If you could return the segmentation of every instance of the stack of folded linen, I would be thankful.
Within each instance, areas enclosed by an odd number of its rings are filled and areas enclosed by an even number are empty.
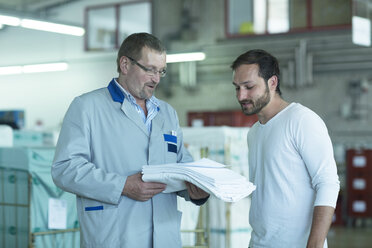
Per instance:
[[[244,177],[237,173],[231,170],[226,168],[226,166],[209,159],[205,158],[191,163],[178,163],[158,165],[145,165],[142,167],[143,181],[148,182],[160,182],[168,185],[164,192],[165,193],[175,192],[186,189],[185,181],[187,181],[222,200],[228,202],[236,202],[249,195],[257,188]]]

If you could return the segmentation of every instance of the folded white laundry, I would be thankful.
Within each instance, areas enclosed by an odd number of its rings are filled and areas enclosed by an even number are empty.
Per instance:
[[[235,202],[249,195],[257,188],[243,176],[229,169],[224,165],[209,159],[203,158],[203,159],[190,163],[178,163],[158,165],[144,165],[142,168],[142,179],[146,182],[159,182],[167,184],[167,188],[165,189],[164,193],[174,192],[186,189],[185,180],[197,186],[207,192],[226,202]]]

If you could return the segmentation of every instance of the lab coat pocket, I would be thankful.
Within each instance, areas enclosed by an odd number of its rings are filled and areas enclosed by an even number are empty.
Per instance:
[[[83,231],[83,235],[84,243],[91,244],[102,247],[113,247],[113,245],[117,244],[119,237],[118,233],[117,222],[118,206],[113,204],[109,204],[85,198],[82,198],[82,217],[81,226]]]

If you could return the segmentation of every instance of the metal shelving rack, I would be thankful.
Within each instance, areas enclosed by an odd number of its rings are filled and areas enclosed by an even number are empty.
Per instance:
[[[77,233],[73,236],[79,236],[79,228],[74,228],[59,230],[32,232],[31,205],[32,183],[32,175],[27,171],[23,170],[0,167],[0,184],[1,188],[0,193],[0,247],[4,248],[8,247],[19,248],[40,248],[35,245],[36,238],[40,236],[51,236],[53,246],[46,248],[61,247],[60,243],[57,239],[57,235],[63,235],[66,233]],[[10,191],[14,191],[14,195],[13,199],[6,199],[6,191]],[[22,199],[22,196],[19,192],[26,191],[27,199]],[[62,247],[70,248],[72,246],[66,244]],[[26,213],[27,216],[21,215],[21,212]],[[23,183],[21,182],[26,179],[28,183]],[[13,223],[8,226],[7,222]],[[76,243],[73,239],[72,244]],[[64,240],[63,236],[60,240]]]
[[[0,248],[6,248],[10,247],[15,248],[79,248],[80,238],[78,222],[75,219],[75,206],[74,197],[63,192],[56,194],[57,189],[52,182],[49,169],[54,152],[54,148],[25,148],[19,147],[15,148],[0,148]],[[68,224],[66,229],[48,229],[48,198],[59,198],[67,201],[68,205],[69,216],[67,220]]]

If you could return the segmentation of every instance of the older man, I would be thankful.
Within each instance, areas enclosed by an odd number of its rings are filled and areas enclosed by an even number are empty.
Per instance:
[[[183,139],[176,112],[170,105],[156,98],[153,94],[162,77],[166,75],[166,54],[165,49],[159,40],[151,34],[137,33],[126,37],[119,50],[117,60],[118,78],[112,79],[108,86],[82,95],[74,99],[65,117],[57,146],[52,172],[53,179],[57,186],[77,195],[78,214],[81,227],[81,246],[102,248],[127,247],[145,248],[158,247],[181,247],[180,230],[181,213],[177,209],[177,194],[199,205],[204,203],[210,195],[190,183],[187,190],[175,193],[161,193],[167,185],[159,183],[143,182],[140,171],[143,165],[190,162],[192,158],[183,145]]]

